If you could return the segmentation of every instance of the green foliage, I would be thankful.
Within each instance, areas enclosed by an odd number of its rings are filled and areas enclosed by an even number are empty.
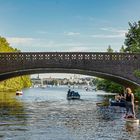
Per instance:
[[[30,87],[31,85],[30,77],[28,76],[21,76],[19,77],[13,78],[0,82],[0,91],[14,91],[19,90],[23,88]],[[17,52],[17,51],[19,52],[20,50],[12,48],[9,44],[4,37],[0,37],[0,52]]]
[[[113,50],[109,44],[107,51],[108,52],[112,53],[113,51]]]
[[[25,111],[23,102],[18,101],[15,97],[15,92],[1,92],[0,95],[0,110],[2,110],[6,111],[6,115],[11,117],[13,120],[18,119],[18,120],[20,119],[26,121],[26,116],[27,118]],[[19,116],[19,111],[22,115],[23,116]],[[1,115],[3,115],[2,113],[1,111]]]
[[[140,78],[140,70],[135,70],[134,73],[135,76],[139,78]]]
[[[14,52],[16,50],[12,48],[6,40],[5,38],[0,36],[0,52]]]
[[[120,50],[121,53],[125,52],[125,46],[124,48],[123,44]]]
[[[140,88],[137,88],[135,92],[135,99],[139,101],[140,101]]]
[[[120,52],[140,52],[140,21],[136,22],[138,23],[134,22],[132,25],[129,21],[129,25],[130,29],[129,27],[128,32],[126,35],[126,38],[124,43],[127,47],[126,48],[123,46],[121,47]],[[100,80],[97,84],[98,88],[100,89],[100,88],[108,92],[108,91],[111,92],[121,92],[123,91],[123,87],[120,85],[115,83],[108,80]],[[135,69],[134,74],[136,77],[140,77],[140,70],[136,70]],[[110,45],[109,44],[107,51],[108,52],[113,52],[113,51]],[[139,94],[140,97],[140,89],[139,92],[136,94]]]
[[[122,93],[123,91],[123,86],[121,86],[121,85],[111,81],[110,80],[98,79],[98,82],[96,83],[97,89],[99,89],[103,90],[107,92],[116,93]]]
[[[137,24],[135,21],[132,25],[129,21],[130,30],[129,28],[127,35],[126,33],[126,38],[124,44],[128,47],[126,47],[125,51],[134,52],[140,52],[140,22],[139,20]]]
[[[0,82],[0,91],[12,91],[21,90],[23,88],[30,87],[31,86],[31,82],[30,81],[29,76],[19,76],[21,77],[17,77],[13,78]]]

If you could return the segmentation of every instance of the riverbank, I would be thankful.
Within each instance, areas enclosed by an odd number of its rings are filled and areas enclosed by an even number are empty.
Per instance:
[[[22,76],[13,78],[0,82],[0,92],[14,92],[18,90],[22,90],[21,89],[30,87],[32,84],[29,76],[25,75],[27,76]]]

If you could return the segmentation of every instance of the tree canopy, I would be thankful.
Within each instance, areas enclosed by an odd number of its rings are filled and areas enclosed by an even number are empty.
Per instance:
[[[23,88],[31,86],[31,82],[29,76],[21,76],[13,78],[0,82],[0,91],[14,91],[19,90]],[[12,48],[5,38],[0,36],[0,52],[15,52],[19,51],[18,49],[14,48]]]
[[[126,46],[125,51],[132,52],[140,52],[140,21],[132,23],[129,22],[129,27],[131,28],[128,29],[128,33],[126,34],[126,38],[124,43],[127,47]]]
[[[112,53],[113,51],[113,50],[110,45],[109,45],[107,49],[107,53],[108,52]]]

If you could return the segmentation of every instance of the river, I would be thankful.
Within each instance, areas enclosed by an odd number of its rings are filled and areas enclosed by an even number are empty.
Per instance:
[[[81,96],[81,100],[76,100],[70,101],[66,100],[67,87],[51,87],[49,88],[37,88],[23,89],[23,96],[15,96],[15,93],[0,93],[0,140],[133,140],[140,140],[140,128],[138,124],[126,122],[123,117],[124,115],[124,109],[117,107],[99,107],[95,104],[98,102],[102,102],[111,96],[103,91],[86,91],[83,89],[74,89],[79,92]],[[137,109],[137,117],[140,118],[139,111]]]

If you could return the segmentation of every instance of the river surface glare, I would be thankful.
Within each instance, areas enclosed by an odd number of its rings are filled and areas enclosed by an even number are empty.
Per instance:
[[[23,96],[15,96],[15,93],[0,93],[0,140],[140,140],[140,129],[139,124],[126,122],[123,117],[125,109],[117,107],[99,107],[95,104],[98,102],[101,102],[111,97],[107,93],[100,91],[86,91],[83,89],[74,89],[79,92],[81,96],[81,100],[77,100],[67,101],[66,96],[68,88],[66,87],[52,87],[43,89],[37,88],[23,89]],[[137,113],[137,117],[140,118],[138,108]]]

